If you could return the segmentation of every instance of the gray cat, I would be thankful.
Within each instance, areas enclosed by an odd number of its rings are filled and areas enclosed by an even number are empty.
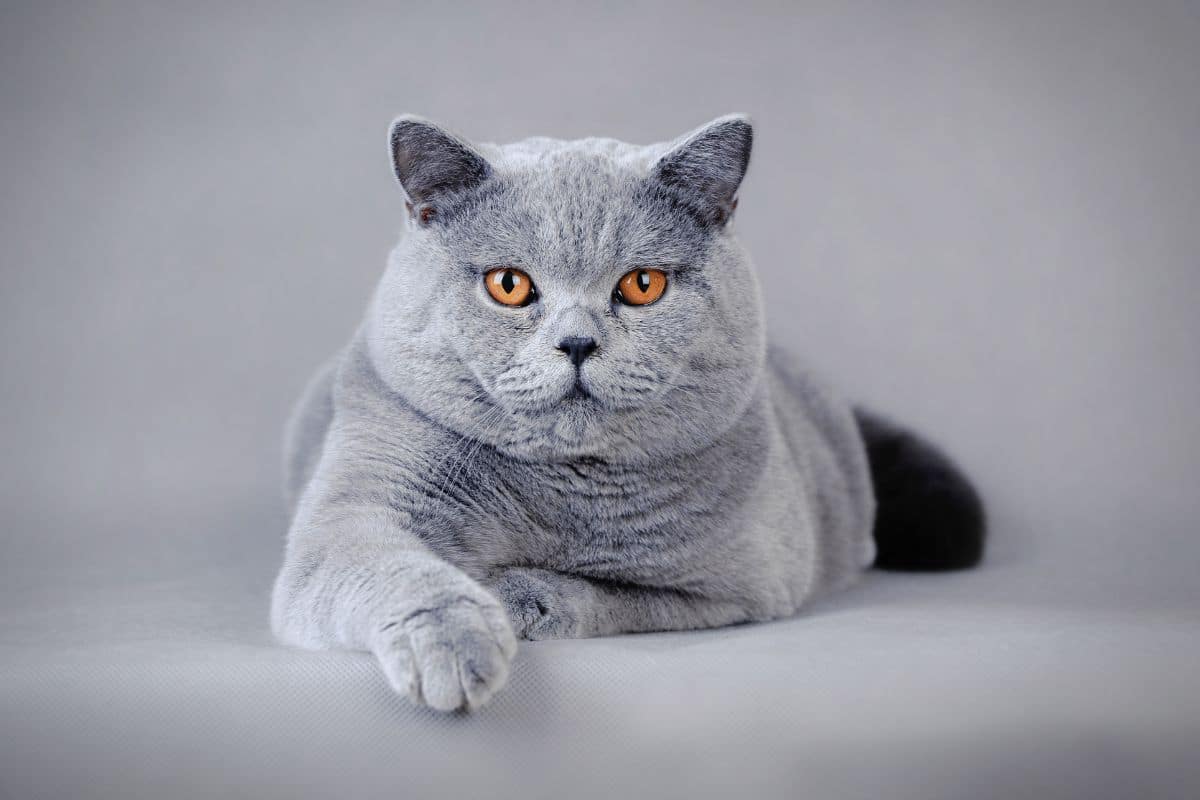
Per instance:
[[[563,141],[538,138],[504,146],[474,145],[423,119],[402,116],[391,127],[392,158],[410,217],[362,324],[349,346],[311,381],[289,426],[287,491],[294,514],[272,604],[273,629],[282,641],[307,648],[342,647],[373,651],[393,687],[436,709],[476,708],[505,683],[517,640],[713,627],[790,616],[815,595],[846,586],[871,565],[904,569],[969,567],[981,557],[984,528],[979,498],[947,458],[921,440],[839,401],[784,351],[767,346],[756,274],[730,223],[751,152],[752,128],[746,117],[727,115],[671,143],[640,147],[606,139]]]

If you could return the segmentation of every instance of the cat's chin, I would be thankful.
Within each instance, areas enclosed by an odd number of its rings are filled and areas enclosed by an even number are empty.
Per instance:
[[[600,417],[603,412],[593,398],[581,389],[575,388],[553,410],[556,417],[552,430],[554,436],[559,442],[571,446],[581,445],[595,438],[600,431],[601,425]]]
[[[553,459],[612,456],[618,440],[614,440],[614,432],[622,426],[622,417],[639,407],[630,403],[614,403],[602,393],[595,391],[595,385],[585,387],[582,383],[577,383],[553,400],[526,404],[518,409],[509,408],[509,419],[518,428],[500,446],[502,450],[523,458]]]

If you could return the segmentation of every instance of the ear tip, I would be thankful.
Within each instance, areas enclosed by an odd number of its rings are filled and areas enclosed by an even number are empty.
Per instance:
[[[692,133],[693,137],[717,138],[722,139],[748,152],[754,144],[754,127],[751,115],[744,113],[731,113],[716,118]]]
[[[393,138],[399,133],[415,127],[420,127],[437,128],[436,124],[424,117],[413,113],[405,113],[397,116],[393,119],[389,127],[389,133]]]
[[[754,121],[750,114],[742,112],[736,112],[724,115],[713,120],[708,127],[726,127],[740,132],[747,137],[752,137],[754,129]]]

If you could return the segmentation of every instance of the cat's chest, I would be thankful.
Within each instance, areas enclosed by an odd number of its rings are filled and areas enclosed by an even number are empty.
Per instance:
[[[512,561],[595,577],[630,581],[676,579],[682,582],[703,565],[705,555],[713,552],[716,540],[725,539],[757,476],[750,453],[730,453],[724,458],[714,454],[638,468],[596,460],[546,464],[509,464],[499,473],[496,488],[515,504],[509,516],[488,521],[504,533]]]
[[[677,515],[681,509],[693,507],[697,499],[687,485],[680,482],[682,476],[678,469],[636,470],[599,461],[581,461],[568,464],[524,464],[521,468],[506,470],[503,483],[508,491],[519,498],[530,514],[530,521],[538,527],[570,532],[576,541],[591,538],[624,539],[637,537],[636,531],[649,531],[662,527],[662,515],[668,511]]]

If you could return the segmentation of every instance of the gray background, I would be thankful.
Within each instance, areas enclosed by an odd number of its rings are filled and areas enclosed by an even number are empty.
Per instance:
[[[310,370],[349,337],[398,230],[403,201],[389,169],[384,132],[395,113],[417,111],[481,140],[604,135],[639,142],[664,140],[729,110],[753,114],[757,145],[736,221],[761,270],[773,335],[798,347],[850,396],[893,414],[941,440],[981,484],[993,519],[993,550],[983,572],[911,582],[876,577],[846,607],[871,608],[916,597],[934,609],[943,586],[992,609],[1106,615],[1144,633],[1154,621],[1198,621],[1200,394],[1200,6],[1194,3],[717,3],[659,4],[241,4],[6,3],[0,13],[0,596],[5,606],[5,656],[32,675],[73,643],[139,640],[151,651],[167,629],[237,642],[249,637],[275,659],[264,632],[266,586],[277,563],[284,523],[279,495],[279,427]],[[1048,638],[1047,684],[1078,676]],[[1160,648],[1164,663],[1182,667],[1171,645],[1133,639],[1127,646]],[[25,724],[56,737],[36,705],[27,704]],[[1139,660],[1126,676],[1176,684]],[[18,788],[39,786],[46,776],[28,771]]]

